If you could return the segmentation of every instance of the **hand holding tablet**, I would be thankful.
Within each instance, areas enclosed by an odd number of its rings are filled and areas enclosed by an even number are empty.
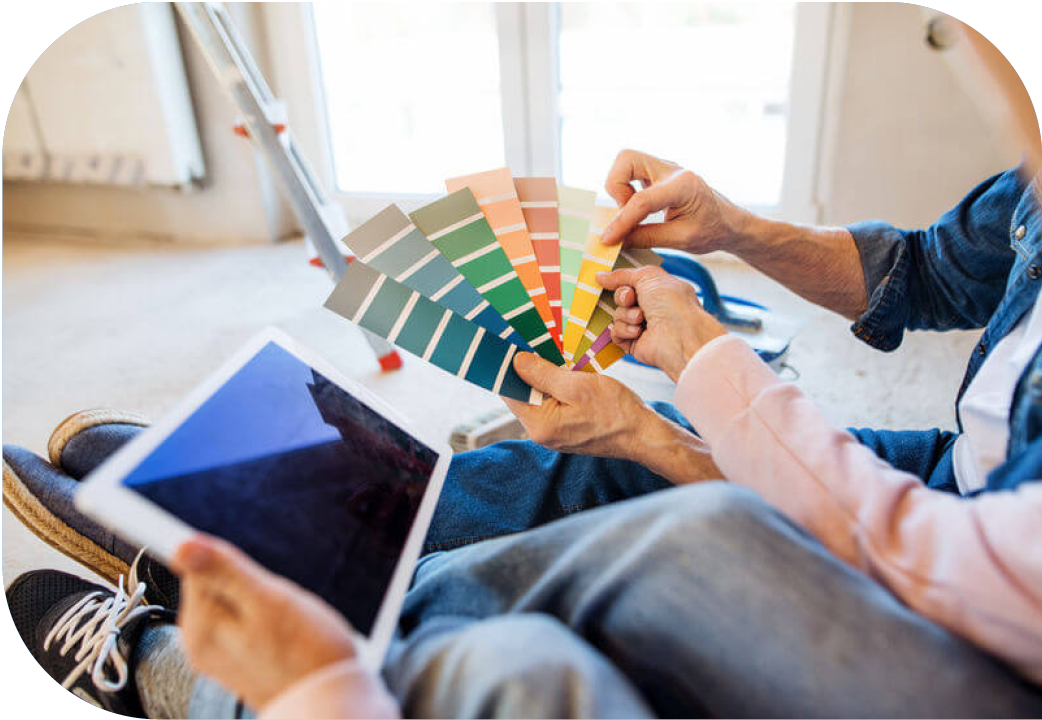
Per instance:
[[[314,593],[342,613],[362,639],[362,658],[373,667],[379,665],[389,641],[451,457],[450,448],[410,427],[379,401],[274,330],[256,338],[154,426],[134,440],[88,477],[75,502],[81,510],[169,562],[182,543],[200,531],[228,540],[261,565]]]

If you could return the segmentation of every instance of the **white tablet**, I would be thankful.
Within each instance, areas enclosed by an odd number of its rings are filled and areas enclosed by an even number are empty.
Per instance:
[[[152,554],[168,561],[180,545],[198,529],[230,541],[267,568],[316,593],[341,612],[364,639],[363,657],[374,666],[382,663],[452,455],[447,445],[410,426],[384,403],[279,332],[270,329],[254,339],[165,416],[89,475],[75,499],[78,508],[133,543],[147,546]]]

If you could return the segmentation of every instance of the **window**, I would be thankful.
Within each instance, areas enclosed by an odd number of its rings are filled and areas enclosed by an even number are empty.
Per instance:
[[[318,3],[313,7],[337,188],[348,193],[402,194],[443,192],[444,177],[504,165],[498,44],[492,8],[490,3]]]
[[[624,146],[645,150],[691,167],[735,201],[778,215],[811,221],[829,26],[828,4],[699,2],[683,3],[317,3],[312,10],[332,169],[324,180],[335,185],[353,220],[380,209],[379,203],[402,201],[407,207],[444,191],[443,178],[507,164],[518,174],[555,174],[567,184],[599,190],[614,154]]]
[[[628,146],[682,163],[706,177],[713,186],[739,203],[776,206],[780,199],[785,156],[787,107],[794,31],[795,3],[564,3],[560,11],[560,162],[563,182],[582,187],[599,187],[615,151]]]

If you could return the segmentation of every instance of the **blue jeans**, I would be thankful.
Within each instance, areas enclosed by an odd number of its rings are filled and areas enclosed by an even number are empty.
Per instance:
[[[623,674],[583,639],[548,614],[515,614],[468,618],[435,618],[411,637],[406,654],[410,676],[399,696],[414,716],[425,717],[652,717],[648,704]],[[148,666],[149,672],[134,674],[139,690],[163,704],[154,712],[194,718],[252,717],[236,696],[210,679],[193,674],[182,654],[168,651],[170,627],[147,631],[138,646],[138,668]],[[105,424],[82,430],[68,441],[62,452],[62,468],[74,478],[82,478],[142,430],[135,425]],[[22,449],[4,448],[18,456],[18,473],[43,475],[34,486],[60,471]],[[107,547],[116,543],[104,529],[91,526],[95,539]],[[50,506],[71,502],[71,498],[57,491],[42,499]],[[462,483],[467,473],[455,475]],[[399,679],[405,667],[399,666]]]
[[[635,462],[555,452],[527,441],[507,441],[454,457],[425,542],[424,553],[449,550],[484,540],[530,529],[572,514],[672,487],[671,483]],[[690,429],[686,421],[672,406],[656,402],[653,407],[662,415]]]
[[[467,627],[486,618],[522,614],[554,617],[618,667],[660,716],[1036,716],[1042,713],[1042,693],[996,659],[912,611],[867,576],[845,564],[750,491],[718,481],[670,489],[667,482],[634,463],[554,453],[530,443],[511,442],[456,457],[399,623],[401,637],[390,654],[386,677],[408,713],[420,709],[409,700],[417,684],[440,672],[440,664],[417,650],[433,627]],[[467,693],[467,678],[460,673],[457,692]],[[672,407],[658,406],[658,411],[679,421]]]
[[[686,716],[707,714],[729,716],[901,716],[1042,715],[1040,692],[986,654],[904,607],[871,579],[847,566],[750,492],[721,482],[677,488],[635,463],[555,453],[527,442],[511,442],[456,456],[401,618],[400,633],[389,654],[384,674],[407,714],[418,716]],[[71,472],[78,459],[91,468],[118,445],[108,428],[99,428],[67,444],[62,461]],[[227,717],[237,711],[236,698],[201,678],[187,709],[190,717]],[[671,406],[658,405],[657,411],[683,424]],[[885,457],[892,443],[878,442],[877,452]]]

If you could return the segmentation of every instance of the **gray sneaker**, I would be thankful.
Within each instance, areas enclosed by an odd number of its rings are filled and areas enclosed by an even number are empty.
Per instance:
[[[6,598],[19,635],[35,658],[49,675],[76,696],[92,704],[118,714],[145,717],[134,678],[135,648],[145,629],[153,625],[174,622],[173,612],[144,602],[146,586],[137,581],[132,572],[125,582],[120,577],[116,592],[65,573],[52,570],[39,570],[20,575],[6,591]]]

